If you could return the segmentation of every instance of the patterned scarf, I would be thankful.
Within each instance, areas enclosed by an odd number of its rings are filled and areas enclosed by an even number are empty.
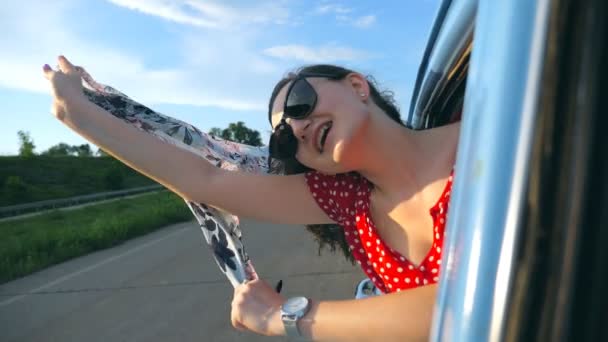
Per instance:
[[[268,152],[267,147],[255,147],[224,140],[204,133],[192,125],[154,111],[130,98],[112,87],[98,83],[83,69],[83,80],[84,92],[88,99],[121,120],[147,133],[155,136],[161,140],[201,156],[209,162],[218,167],[229,170],[236,170],[257,173],[266,173],[268,169]],[[220,209],[201,203],[186,201],[197,221],[221,271],[226,275],[233,286],[258,278],[255,270],[243,246],[238,217]]]

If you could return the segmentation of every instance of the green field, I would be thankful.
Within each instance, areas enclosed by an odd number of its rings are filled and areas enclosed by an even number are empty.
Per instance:
[[[0,283],[20,277],[57,263],[101,249],[110,247],[137,236],[142,235],[170,224],[192,220],[193,216],[183,200],[171,192],[163,191],[132,198],[118,200],[71,210],[55,210],[51,212],[27,218],[0,222]]]
[[[102,192],[132,188],[156,184],[154,181],[138,173],[112,157],[37,156],[28,158],[17,156],[1,156],[0,161],[0,207],[53,199],[57,199]]]

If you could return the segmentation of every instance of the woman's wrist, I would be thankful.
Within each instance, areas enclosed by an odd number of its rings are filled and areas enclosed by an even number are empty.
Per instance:
[[[284,326],[282,319],[281,306],[279,306],[272,318],[271,321],[271,333],[268,335],[275,336],[286,336],[286,334]]]
[[[303,338],[307,340],[313,340],[313,328],[315,321],[314,316],[315,318],[318,308],[320,302],[316,300],[309,299],[310,303],[310,307],[308,311],[304,316],[299,319],[298,324],[298,330]]]
[[[308,312],[302,317],[297,321],[297,327],[300,334],[305,340],[312,340],[312,326],[314,322],[313,316],[314,316],[313,310],[316,311],[316,307],[318,302],[315,300],[309,299],[310,303],[310,308]],[[280,306],[277,311],[277,315],[273,320],[272,326],[274,326],[271,335],[276,336],[287,336],[284,324],[282,318],[282,311]]]

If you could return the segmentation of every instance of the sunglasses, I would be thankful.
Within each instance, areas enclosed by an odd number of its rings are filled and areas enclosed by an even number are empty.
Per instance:
[[[297,151],[298,142],[291,127],[286,120],[287,118],[296,119],[303,119],[309,116],[313,112],[317,102],[318,95],[312,86],[306,79],[312,77],[321,77],[335,80],[339,78],[334,75],[315,73],[302,73],[295,78],[287,90],[281,121],[275,128],[270,137],[269,148],[269,153],[271,158],[283,160],[294,158]]]

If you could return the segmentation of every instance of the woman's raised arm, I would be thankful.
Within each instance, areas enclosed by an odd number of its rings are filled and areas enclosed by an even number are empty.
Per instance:
[[[132,168],[163,185],[183,198],[191,201],[210,204],[229,211],[234,214],[279,223],[327,223],[332,222],[313,200],[302,175],[284,176],[259,175],[251,173],[221,170],[194,153],[163,141],[153,135],[139,129],[122,121],[88,100],[83,94],[80,71],[65,58],[59,57],[60,70],[54,71],[46,64],[44,68],[45,77],[50,81],[53,92],[53,112],[56,117],[78,134]]]

